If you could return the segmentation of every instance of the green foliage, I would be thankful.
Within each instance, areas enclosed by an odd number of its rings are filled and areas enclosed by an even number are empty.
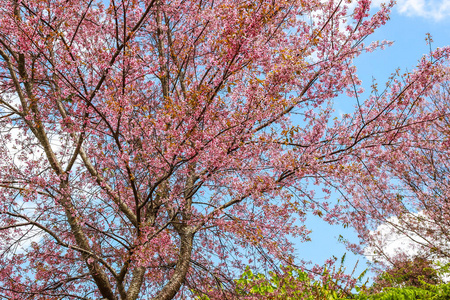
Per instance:
[[[443,273],[448,274],[449,265],[440,266],[439,270],[432,269],[428,261],[415,259],[396,265],[401,267],[388,269],[377,278],[374,286],[367,288],[365,284],[356,287],[354,283],[361,280],[365,273],[365,271],[349,285],[345,284],[349,278],[343,274],[343,258],[340,266],[337,270],[324,268],[320,276],[315,277],[302,270],[291,267],[281,267],[281,272],[268,272],[268,276],[258,273],[254,273],[248,266],[235,283],[234,290],[229,293],[227,299],[257,300],[261,299],[276,300],[335,300],[342,299],[365,300],[414,300],[418,299],[443,300],[450,299],[450,284],[443,284],[440,280],[436,282],[436,275]],[[209,300],[224,299],[220,296],[210,296],[202,295],[195,299],[200,300]],[[411,274],[412,262],[419,263]],[[411,269],[405,272],[408,265]],[[348,292],[353,289],[354,293]]]
[[[324,271],[323,278],[327,278],[324,282],[313,280],[306,272],[288,266],[280,276],[273,272],[269,272],[270,276],[268,279],[262,274],[254,274],[248,267],[236,283],[237,294],[245,298],[278,299],[294,300],[295,299],[306,299],[310,300],[319,299],[329,300],[340,299],[345,299],[347,295],[342,289],[334,289],[337,283],[329,277],[327,271]]]
[[[268,276],[258,273],[254,273],[248,266],[239,278],[235,280],[234,291],[230,292],[231,297],[226,297],[232,299],[245,299],[251,300],[258,299],[281,300],[327,300],[350,299],[354,296],[349,292],[353,286],[348,284],[346,280],[350,277],[344,274],[343,264],[345,259],[345,254],[341,260],[341,264],[339,268],[319,268],[322,270],[319,276],[312,276],[308,273],[300,269],[289,266],[280,268],[281,272],[268,272]],[[208,300],[223,299],[219,296],[215,296],[213,289],[210,296],[202,295],[197,297],[196,300]],[[365,272],[358,277],[358,280],[363,277]]]
[[[383,289],[384,290],[380,292],[375,294],[368,294],[362,293],[355,295],[354,299],[363,300],[414,300],[418,299],[441,300],[445,300],[450,299],[450,284],[446,284],[434,285],[424,283],[424,287],[413,287],[409,286],[403,287],[391,287]]]
[[[444,284],[441,278],[449,274],[449,265],[437,265],[430,260],[422,257],[415,257],[411,259],[400,259],[396,261],[392,267],[387,269],[375,279],[373,286],[355,296],[355,299],[364,300],[405,300],[426,299],[439,300],[450,299],[450,284]]]

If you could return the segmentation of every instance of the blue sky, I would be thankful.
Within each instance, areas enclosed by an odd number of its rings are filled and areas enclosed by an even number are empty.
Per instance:
[[[384,26],[376,31],[368,42],[375,40],[387,40],[394,41],[393,45],[385,49],[361,55],[355,62],[361,80],[366,91],[370,91],[370,86],[374,77],[379,84],[386,82],[389,76],[398,68],[405,70],[413,70],[422,55],[429,53],[431,47],[425,43],[426,33],[431,33],[433,41],[431,45],[432,49],[450,45],[450,0],[398,0],[391,15],[391,20]],[[356,242],[356,234],[350,229],[345,229],[341,226],[329,226],[315,216],[308,219],[307,224],[314,231],[311,235],[312,241],[308,243],[297,244],[297,254],[300,258],[320,264],[333,255],[339,258],[348,250],[336,240],[341,233],[345,238]],[[350,272],[357,260],[360,260],[356,275],[362,272],[367,267],[365,258],[347,253],[346,265]],[[347,105],[338,103],[335,107],[338,113],[344,113]],[[374,9],[383,1],[375,0]]]

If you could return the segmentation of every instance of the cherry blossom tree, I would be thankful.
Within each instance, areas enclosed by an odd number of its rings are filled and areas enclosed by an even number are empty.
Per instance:
[[[439,276],[438,272],[433,264],[433,262],[422,257],[415,257],[412,259],[396,260],[392,267],[389,268],[375,278],[374,283],[370,288],[370,292],[374,293],[382,291],[385,287],[400,287],[404,286],[415,287],[422,287],[427,284],[434,285],[442,284],[442,281]]]
[[[439,66],[449,51],[441,50],[433,53],[434,60],[420,65],[403,86],[393,84],[390,96],[369,98],[367,105],[377,106],[378,115],[360,108],[361,118],[353,123],[347,118],[333,122],[332,100],[343,93],[356,97],[361,91],[352,60],[364,51],[371,51],[386,43],[363,44],[364,39],[387,21],[391,3],[374,13],[370,13],[370,0],[358,0],[350,10],[345,1],[262,0],[252,1],[78,0],[2,0],[0,11],[0,148],[0,296],[6,299],[159,299],[190,298],[190,289],[207,294],[210,286],[224,289],[233,284],[232,277],[248,263],[269,264],[292,264],[294,260],[291,237],[307,239],[308,230],[301,223],[309,210],[331,221],[342,221],[341,204],[333,208],[314,199],[312,184],[342,182],[356,171],[342,166],[354,160],[353,152],[373,146],[368,137],[387,134],[384,123],[402,128],[403,124],[388,121],[391,107],[402,107],[403,103],[427,94],[440,77]]]
[[[394,266],[399,259],[407,260],[418,256],[446,265],[450,260],[449,181],[449,163],[450,93],[448,67],[444,67],[441,81],[428,96],[407,100],[401,97],[401,105],[392,110],[390,119],[391,123],[385,125],[390,134],[385,136],[380,136],[377,142],[378,146],[371,149],[367,147],[355,154],[355,162],[358,166],[358,172],[352,175],[354,182],[349,189],[352,196],[353,205],[351,214],[360,221],[354,223],[366,245],[365,254],[372,256],[375,261],[389,267]],[[435,57],[431,56],[426,60],[422,60],[422,64],[433,63]]]

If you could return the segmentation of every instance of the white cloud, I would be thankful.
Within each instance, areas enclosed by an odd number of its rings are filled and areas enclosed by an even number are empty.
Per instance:
[[[0,255],[4,255],[9,256],[17,254],[23,254],[28,251],[32,251],[31,246],[34,243],[40,243],[44,236],[44,232],[39,228],[33,225],[26,225],[7,230],[1,232],[1,238],[2,242],[0,248]],[[32,215],[35,215],[36,207],[32,203],[19,200],[17,204],[16,210],[14,212],[28,217],[31,219],[37,219]],[[16,221],[19,224],[28,223],[24,220],[20,219]]]
[[[364,254],[369,261],[376,262],[380,262],[388,266],[390,265],[390,260],[400,255],[407,258],[411,259],[417,256],[426,256],[437,264],[444,265],[450,262],[448,258],[437,257],[430,252],[427,246],[430,242],[434,243],[432,240],[426,240],[420,236],[417,232],[408,229],[408,225],[402,222],[396,217],[390,217],[375,230],[370,233],[372,240],[369,246],[364,249]],[[423,224],[422,230],[437,228],[435,223],[429,220],[422,211],[410,215],[410,220],[419,218]],[[445,273],[440,276],[446,282],[450,282],[450,273]],[[448,241],[443,241],[435,243],[449,247]]]
[[[396,217],[391,217],[384,223],[377,227],[377,229],[371,232],[371,237],[373,240],[373,245],[366,248],[365,253],[367,257],[370,261],[377,261],[387,263],[389,258],[392,258],[398,255],[404,255],[411,258],[419,254],[419,243],[424,243],[426,241],[413,232],[403,231]]]
[[[8,247],[11,247],[11,250],[6,252],[5,255],[9,255],[13,253],[16,254],[22,254],[28,252],[26,251],[31,251],[31,246],[33,243],[37,243],[41,242],[44,235],[43,231],[33,226],[29,225],[25,226],[19,228],[14,234],[9,236],[9,240]]]
[[[450,0],[397,0],[396,10],[400,13],[412,17],[421,17],[431,19],[436,22],[441,21],[446,18],[450,16]],[[375,0],[371,2],[374,7],[378,7],[382,3],[387,2],[387,0]]]
[[[399,12],[405,14],[409,16],[418,16],[432,19],[438,21],[450,16],[450,0],[398,0],[398,8]]]

